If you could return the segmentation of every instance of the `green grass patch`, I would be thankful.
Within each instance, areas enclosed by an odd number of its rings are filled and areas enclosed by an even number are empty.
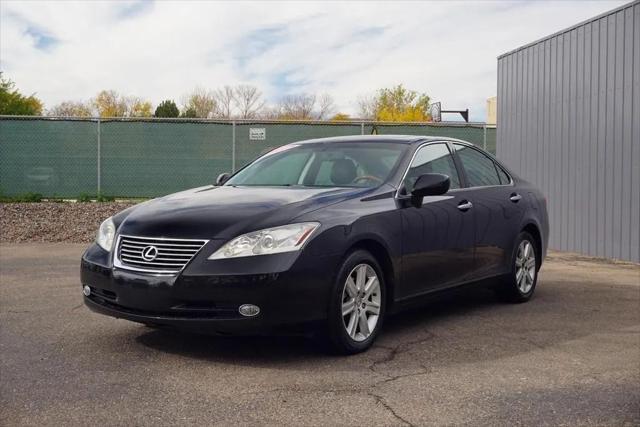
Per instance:
[[[0,193],[0,203],[34,203],[41,202],[43,198],[42,194],[38,193],[27,192],[22,194],[12,196],[8,196]]]

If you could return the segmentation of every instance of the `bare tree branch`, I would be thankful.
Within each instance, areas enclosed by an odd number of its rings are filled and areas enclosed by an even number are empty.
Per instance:
[[[220,88],[215,91],[215,98],[217,102],[220,117],[226,119],[230,119],[233,115],[233,110],[235,102],[235,97],[234,88],[230,86],[226,85],[222,88]]]
[[[247,85],[237,85],[234,90],[234,101],[240,118],[245,119],[256,118],[265,105],[265,103],[262,99],[262,94],[255,86]]]
[[[314,119],[313,114],[316,102],[316,95],[308,94],[297,94],[293,95],[288,95],[281,98],[278,104],[279,118],[291,120],[305,120]]]
[[[374,95],[368,95],[364,96],[360,96],[358,99],[359,114],[359,118],[373,120],[376,118],[378,107],[377,97]]]
[[[83,102],[68,101],[64,101],[50,109],[46,112],[50,116],[65,117],[89,117],[93,115],[93,108],[89,103]]]
[[[332,116],[336,109],[333,97],[329,93],[324,93],[319,97],[318,104],[318,111],[316,115],[318,120],[325,120]]]

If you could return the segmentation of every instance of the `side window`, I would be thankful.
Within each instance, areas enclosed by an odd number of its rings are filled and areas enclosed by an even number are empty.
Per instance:
[[[437,144],[431,144],[420,148],[415,156],[404,180],[404,185],[406,194],[411,192],[415,182],[420,175],[427,173],[440,173],[449,176],[450,180],[450,189],[460,188],[460,182],[453,158],[446,144],[439,143]]]
[[[495,164],[496,168],[497,169],[501,184],[504,185],[505,185],[509,184],[511,180],[507,173],[497,164],[496,165]]]
[[[494,161],[479,151],[470,147],[463,145],[454,144],[455,149],[465,170],[469,187],[500,185],[501,183]]]

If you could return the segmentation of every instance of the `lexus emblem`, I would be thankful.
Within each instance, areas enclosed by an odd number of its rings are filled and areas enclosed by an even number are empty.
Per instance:
[[[155,260],[158,255],[158,251],[156,247],[154,246],[148,246],[142,249],[142,257],[144,260],[149,262]]]

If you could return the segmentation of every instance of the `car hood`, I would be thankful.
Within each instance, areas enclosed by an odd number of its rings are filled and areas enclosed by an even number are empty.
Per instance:
[[[231,238],[245,232],[287,223],[302,214],[354,197],[367,193],[369,189],[338,188],[296,188],[208,186],[185,191],[149,201],[137,206],[130,211],[119,227],[119,234],[153,237],[192,238],[212,239],[217,238]]]

